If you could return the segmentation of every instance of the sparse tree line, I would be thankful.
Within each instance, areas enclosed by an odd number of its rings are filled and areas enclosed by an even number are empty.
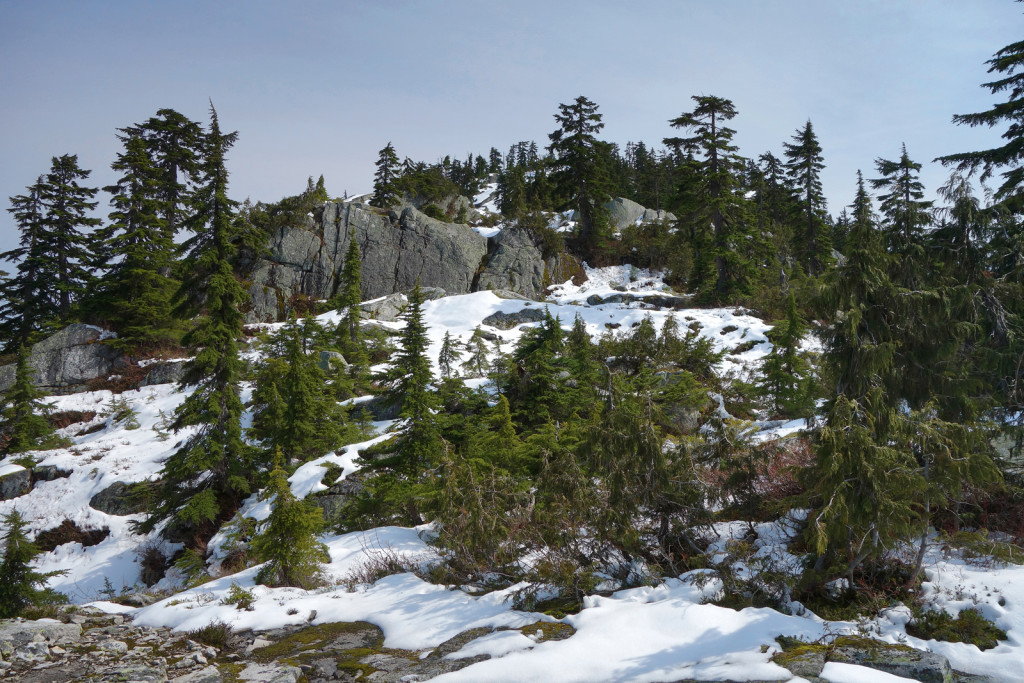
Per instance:
[[[479,329],[467,339],[443,338],[435,376],[419,287],[411,292],[397,339],[360,322],[360,255],[352,238],[337,294],[329,303],[340,322],[327,328],[308,316],[263,339],[263,361],[248,368],[238,353],[246,294],[236,271],[242,254],[258,252],[267,232],[328,197],[322,181],[279,203],[239,205],[228,197],[225,158],[236,135],[222,133],[214,110],[207,130],[166,109],[145,123],[124,129],[108,225],[87,217],[95,193],[73,156],[55,157],[52,170],[10,203],[23,236],[19,248],[0,256],[18,261],[17,272],[0,283],[0,329],[8,352],[18,351],[18,381],[4,398],[5,451],[19,453],[52,445],[53,435],[28,375],[25,344],[76,318],[109,323],[124,349],[144,354],[179,342],[191,355],[182,384],[193,390],[175,414],[173,429],[193,428],[164,466],[151,512],[139,530],[173,529],[190,547],[181,565],[196,564],[213,532],[233,519],[245,497],[260,489],[275,502],[270,519],[244,543],[246,562],[268,562],[260,579],[272,584],[315,586],[326,549],[315,539],[325,523],[318,508],[291,495],[286,476],[305,461],[367,438],[366,415],[354,414],[347,399],[372,393],[396,408],[404,426],[392,438],[363,451],[362,488],[331,523],[338,530],[433,521],[442,558],[438,580],[510,585],[524,579],[574,602],[608,577],[628,585],[714,565],[726,579],[730,568],[706,553],[715,521],[761,521],[799,510],[792,548],[807,561],[800,578],[763,571],[764,582],[739,589],[746,603],[827,605],[879,592],[914,590],[931,528],[954,534],[964,526],[1022,536],[1020,462],[1022,275],[1020,136],[1017,108],[1008,104],[956,120],[969,125],[1009,125],[1004,147],[942,158],[956,170],[933,207],[904,148],[896,161],[880,158],[870,179],[858,175],[853,203],[834,218],[827,213],[820,181],[822,148],[809,121],[784,146],[783,157],[742,158],[732,141],[735,106],[724,97],[696,96],[693,109],[668,122],[680,133],[658,151],[630,143],[623,152],[596,137],[603,125],[595,104],[582,97],[560,107],[548,148],[520,142],[509,151],[431,165],[401,161],[390,143],[380,152],[371,203],[384,209],[408,194],[438,200],[454,192],[472,195],[490,174],[497,174],[501,210],[508,222],[544,234],[550,212],[574,210],[577,224],[564,246],[594,263],[631,263],[667,270],[671,280],[707,303],[750,305],[774,320],[771,351],[753,377],[722,373],[721,356],[684,315],[591,337],[582,320],[563,321],[549,314],[507,352]],[[613,236],[604,204],[615,195],[674,212],[676,223],[635,226]],[[752,440],[747,418],[811,418],[810,437],[766,442]],[[989,62],[1000,78],[986,86],[1019,104],[1022,45],[1011,45]],[[252,427],[243,431],[242,381],[253,381]],[[985,180],[1002,171],[999,189],[979,196],[970,178],[974,170]],[[813,327],[824,343],[821,355],[804,353],[799,345]],[[1009,434],[1014,445],[1005,457],[991,447],[994,434]],[[469,377],[487,377],[490,392],[466,387]],[[834,579],[846,579],[842,596],[824,590]],[[913,543],[910,560],[896,558]],[[180,229],[191,236],[175,247]]]

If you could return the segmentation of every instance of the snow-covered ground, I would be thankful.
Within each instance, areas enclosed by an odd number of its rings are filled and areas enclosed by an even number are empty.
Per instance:
[[[764,608],[737,611],[707,603],[721,585],[698,571],[655,585],[587,598],[583,611],[562,620],[577,631],[568,639],[539,642],[517,630],[500,630],[469,643],[452,658],[488,654],[493,658],[439,678],[448,681],[589,681],[722,680],[792,680],[788,671],[770,662],[779,634],[812,639],[862,628],[881,639],[942,652],[959,669],[1007,680],[1024,680],[1024,567],[981,566],[934,550],[928,558],[925,596],[951,612],[975,606],[1009,634],[1008,640],[985,653],[970,645],[921,641],[906,635],[907,608],[893,608],[867,623],[826,622],[794,603],[790,615]],[[334,580],[329,587],[313,591],[255,586],[256,567],[219,578],[136,611],[102,602],[103,609],[121,609],[138,623],[190,630],[220,619],[238,628],[270,628],[294,623],[367,620],[383,628],[386,646],[426,652],[460,632],[479,626],[513,629],[552,617],[513,609],[510,597],[516,588],[479,595],[428,583],[411,572],[388,576],[371,585],[355,585],[360,570],[384,558],[399,558],[408,566],[419,566],[436,559],[428,542],[430,528],[391,528],[323,537],[332,557],[326,573]],[[0,515],[17,508],[35,533],[70,519],[83,528],[110,528],[110,536],[95,547],[66,544],[40,558],[40,570],[66,569],[68,574],[51,579],[51,586],[81,603],[98,599],[108,580],[115,591],[140,584],[138,549],[153,543],[169,553],[177,549],[156,537],[135,535],[130,524],[143,516],[110,516],[89,507],[90,498],[114,483],[152,480],[184,434],[167,434],[167,419],[184,397],[173,385],[159,385],[114,396],[109,392],[88,392],[49,399],[55,410],[96,411],[96,419],[64,430],[75,445],[39,454],[42,463],[71,471],[70,477],[38,483],[29,494],[0,503]],[[556,287],[547,304],[504,299],[486,291],[427,302],[423,308],[435,362],[445,333],[464,342],[488,314],[546,306],[567,328],[578,315],[593,336],[604,334],[612,324],[624,333],[649,314],[659,329],[671,313],[647,308],[643,303],[587,305],[587,298],[622,292],[661,295],[665,288],[659,274],[625,267],[588,269],[588,281],[578,286],[568,283]],[[724,308],[683,310],[674,313],[682,328],[695,322],[717,350],[747,349],[724,357],[724,371],[748,372],[770,349],[767,323],[743,312]],[[358,453],[383,435],[303,464],[290,478],[293,493],[304,497],[334,483],[322,481],[329,465],[337,465],[346,477],[358,468]],[[756,524],[756,554],[794,572],[799,559],[788,553],[785,523]],[[901,680],[859,667],[829,664],[824,676],[831,681]],[[137,430],[104,417],[115,397],[127,401],[139,416]],[[251,590],[256,598],[252,612],[222,603],[233,584]],[[728,538],[747,535],[748,525],[724,524],[717,526],[719,558],[726,556]],[[268,515],[267,503],[254,494],[239,513],[260,521]],[[771,424],[761,438],[786,435],[802,429],[802,422]],[[505,331],[491,329],[508,353],[522,334],[522,327]],[[215,561],[227,538],[226,530],[211,541]],[[18,468],[7,459],[0,462],[0,475]],[[77,437],[88,426],[105,427]],[[336,321],[336,314],[325,314],[323,322]]]

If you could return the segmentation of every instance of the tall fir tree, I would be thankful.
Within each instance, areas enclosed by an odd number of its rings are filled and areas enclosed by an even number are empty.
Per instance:
[[[3,331],[10,331],[12,336],[6,339],[6,349],[10,351],[32,340],[36,332],[70,322],[75,305],[92,281],[90,268],[95,261],[91,245],[91,235],[86,231],[99,224],[100,220],[87,215],[98,204],[91,200],[99,190],[82,186],[79,181],[86,179],[92,172],[79,168],[77,154],[53,157],[50,171],[29,188],[27,194],[11,198],[11,210],[22,233],[19,248],[0,254],[1,259],[20,259],[17,275],[4,281],[0,289],[6,300],[0,309]]]
[[[398,189],[396,185],[399,173],[399,160],[390,140],[385,147],[380,150],[374,178],[372,204],[381,208],[389,208],[398,198]]]
[[[9,352],[32,342],[48,322],[57,318],[57,310],[50,286],[53,277],[47,271],[48,263],[44,221],[45,207],[43,203],[44,179],[41,175],[35,184],[27,188],[26,194],[10,197],[11,207],[7,210],[12,213],[21,235],[18,248],[0,254],[0,259],[17,263],[16,275],[0,280],[0,338],[5,340],[4,351]]]
[[[125,351],[139,352],[178,342],[179,324],[172,314],[171,298],[178,284],[168,276],[173,262],[175,247],[160,197],[161,171],[153,162],[145,139],[139,135],[123,137],[125,147],[111,167],[122,174],[115,184],[104,189],[112,195],[110,222],[95,233],[94,243],[98,255],[113,264],[88,298],[86,306],[112,326],[119,336],[112,342]]]
[[[81,296],[93,278],[88,267],[95,261],[90,249],[90,235],[82,231],[99,225],[101,220],[87,215],[98,203],[91,200],[99,190],[81,186],[78,181],[87,179],[92,172],[79,168],[77,155],[65,155],[53,158],[51,170],[46,176],[42,194],[46,210],[44,220],[45,232],[44,237],[50,262],[49,269],[54,277],[51,286],[56,299],[58,322],[68,322],[72,312],[72,306]]]
[[[824,165],[821,146],[809,119],[803,128],[797,130],[790,143],[784,143],[787,174],[791,187],[798,197],[799,213],[794,222],[797,227],[796,235],[799,246],[798,252],[807,274],[814,276],[820,275],[832,263],[831,244],[828,232],[826,205],[820,177]]]
[[[922,165],[911,161],[903,144],[899,161],[893,161],[880,158],[876,160],[876,167],[881,177],[870,181],[871,187],[879,192],[880,207],[883,218],[883,230],[886,236],[889,250],[898,257],[896,263],[897,271],[893,274],[895,283],[912,290],[924,285],[923,279],[929,269],[924,247],[926,230],[932,222],[931,211],[932,202],[924,200],[924,189],[918,175]]]
[[[203,145],[202,179],[189,225],[196,235],[185,243],[188,276],[175,296],[182,315],[202,313],[193,327],[183,338],[183,344],[196,355],[186,364],[181,387],[196,387],[176,411],[173,428],[197,427],[163,465],[160,500],[141,528],[153,529],[158,522],[173,517],[202,536],[214,531],[216,519],[233,511],[248,492],[255,474],[250,449],[242,440],[240,385],[243,368],[237,345],[244,324],[240,308],[248,296],[233,271],[239,225],[234,219],[236,203],[228,198],[225,156],[238,134],[221,132],[217,114],[211,103],[211,123]]]
[[[946,165],[953,166],[961,172],[972,173],[980,169],[982,181],[986,180],[998,170],[1006,168],[1000,175],[1002,181],[994,197],[999,201],[1009,201],[1014,211],[1023,211],[1022,198],[1024,185],[1024,116],[1024,40],[1005,46],[986,62],[989,66],[988,72],[997,75],[996,79],[981,85],[995,95],[1005,95],[1006,101],[995,104],[992,108],[982,112],[954,115],[953,122],[959,125],[993,127],[1005,125],[1005,130],[1001,136],[1005,143],[989,149],[952,154],[936,159]]]
[[[710,300],[723,301],[750,291],[757,265],[745,251],[745,243],[756,236],[749,232],[750,222],[744,197],[737,191],[742,163],[736,153],[737,148],[732,142],[735,131],[724,124],[736,116],[734,104],[728,99],[711,96],[693,96],[695,108],[670,121],[671,125],[691,134],[684,138],[667,138],[665,143],[692,152],[699,152],[705,157],[698,170],[695,211],[685,218],[693,225],[691,231],[697,238],[693,246],[695,253],[694,283]],[[710,226],[711,233],[707,235],[705,226]]]
[[[155,198],[159,203],[158,213],[168,236],[172,238],[183,228],[192,210],[192,186],[200,180],[201,166],[203,151],[203,133],[201,125],[172,109],[159,109],[155,116],[140,124],[122,129],[119,136],[126,145],[130,139],[139,137],[145,140],[147,151],[156,172],[154,188]]]
[[[580,95],[570,104],[559,104],[559,113],[553,115],[560,128],[548,135],[551,143],[547,149],[554,155],[552,180],[564,200],[561,208],[573,208],[576,213],[578,246],[583,256],[591,256],[609,236],[609,220],[606,205],[610,198],[608,187],[607,172],[602,161],[600,145],[596,135],[604,126],[597,104]]]
[[[406,429],[400,437],[396,457],[390,462],[384,463],[412,477],[417,477],[427,468],[436,463],[441,441],[435,418],[436,396],[430,388],[433,377],[430,358],[427,354],[429,343],[422,310],[423,298],[419,282],[409,294],[408,304],[402,316],[404,324],[399,343],[399,349],[390,366],[378,379],[389,387],[385,400],[400,407],[399,415],[407,420]]]

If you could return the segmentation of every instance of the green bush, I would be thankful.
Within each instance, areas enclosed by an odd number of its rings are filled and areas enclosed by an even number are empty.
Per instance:
[[[255,600],[254,594],[249,590],[244,589],[233,582],[230,586],[228,594],[221,602],[225,605],[235,605],[237,609],[241,610],[252,611]]]
[[[446,222],[447,218],[444,212],[434,203],[429,203],[422,207],[421,212],[433,219]]]
[[[998,646],[998,641],[1007,639],[1007,633],[989,621],[975,608],[969,608],[961,611],[955,618],[946,611],[920,613],[913,621],[907,623],[907,634],[926,640],[936,640],[950,642],[962,642],[976,645],[982,651]]]

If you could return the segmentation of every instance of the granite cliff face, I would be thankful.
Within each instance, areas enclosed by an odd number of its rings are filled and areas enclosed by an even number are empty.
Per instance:
[[[363,301],[411,289],[418,280],[423,287],[441,288],[448,294],[462,294],[483,289],[508,290],[532,299],[540,299],[547,285],[565,280],[582,271],[577,260],[561,255],[546,260],[534,240],[520,230],[504,230],[490,240],[466,225],[447,223],[432,219],[411,206],[388,212],[355,202],[332,202],[325,205],[302,224],[280,228],[270,237],[269,255],[250,264],[246,277],[251,300],[246,316],[247,322],[281,321],[302,299],[328,299],[336,293],[350,237],[356,240],[362,259],[362,293]]]

